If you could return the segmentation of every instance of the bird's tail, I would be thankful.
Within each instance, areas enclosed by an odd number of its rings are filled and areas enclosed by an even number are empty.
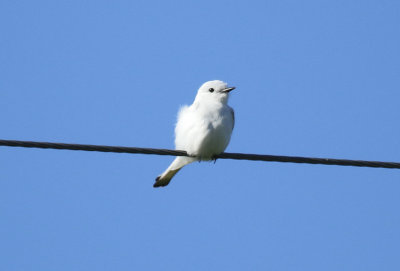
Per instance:
[[[171,180],[178,172],[182,167],[196,160],[195,158],[189,157],[180,156],[175,158],[175,159],[171,164],[161,175],[156,178],[156,182],[154,183],[153,187],[163,187],[167,185],[168,185]]]

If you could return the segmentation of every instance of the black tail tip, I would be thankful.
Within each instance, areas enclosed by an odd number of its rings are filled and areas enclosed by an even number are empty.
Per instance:
[[[154,180],[156,181],[153,185],[154,188],[163,187],[167,185],[168,185],[169,182],[160,181],[160,176],[159,176]]]

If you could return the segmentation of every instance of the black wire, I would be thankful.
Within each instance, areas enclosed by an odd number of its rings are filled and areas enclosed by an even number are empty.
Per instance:
[[[290,156],[266,155],[235,153],[222,153],[222,154],[215,156],[216,159],[227,159],[246,160],[259,161],[282,162],[296,163],[319,164],[330,165],[351,166],[364,167],[387,168],[400,169],[400,163],[394,162],[367,161],[357,160],[321,158],[314,158]],[[111,146],[97,145],[75,144],[25,141],[7,140],[0,140],[0,146],[19,147],[35,148],[56,149],[90,151],[124,153],[131,153],[178,156],[189,156],[185,151],[163,149],[144,148],[130,147]]]

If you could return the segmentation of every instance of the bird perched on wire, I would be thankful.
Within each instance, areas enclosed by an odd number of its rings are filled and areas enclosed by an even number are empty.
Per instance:
[[[212,160],[214,156],[220,154],[225,150],[229,143],[234,125],[234,111],[231,107],[227,105],[229,94],[236,87],[228,87],[226,82],[218,80],[205,82],[199,89],[192,105],[188,106],[184,106],[180,109],[175,129],[175,145],[177,150],[183,150],[193,157],[177,156],[171,164],[161,175],[157,177],[153,187],[162,187],[168,185],[171,180],[178,171],[184,166],[195,161],[206,160]]]

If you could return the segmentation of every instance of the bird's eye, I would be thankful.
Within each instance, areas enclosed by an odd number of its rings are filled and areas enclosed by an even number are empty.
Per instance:
[[[209,91],[209,92],[213,93],[211,92],[214,92],[214,88],[210,88]]]

